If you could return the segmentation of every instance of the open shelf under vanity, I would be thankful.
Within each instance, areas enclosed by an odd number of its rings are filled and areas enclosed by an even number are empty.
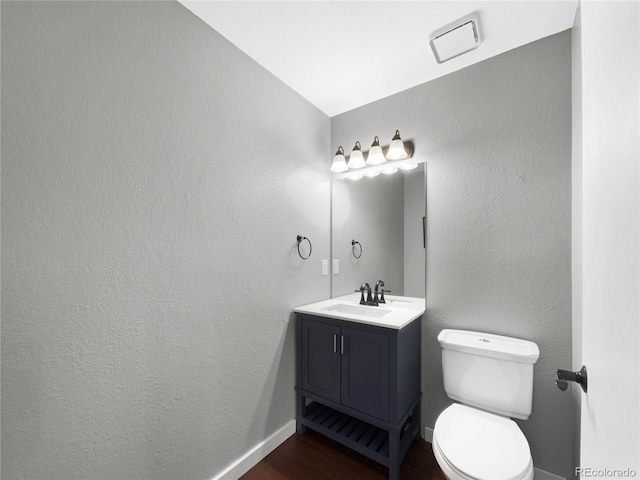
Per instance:
[[[303,425],[316,431],[375,461],[388,467],[390,458],[390,431],[376,426],[317,402],[313,400],[305,409],[305,414],[301,421]],[[400,429],[399,436],[399,449],[400,455],[403,459],[416,435],[419,425],[411,414]]]

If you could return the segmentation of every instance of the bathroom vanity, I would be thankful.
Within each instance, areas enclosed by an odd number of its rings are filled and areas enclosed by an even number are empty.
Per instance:
[[[359,305],[359,294],[319,302],[294,309],[297,317],[297,432],[301,433],[310,428],[388,467],[390,480],[398,479],[400,465],[420,427],[420,366],[421,320],[424,309],[424,299],[390,296],[385,304],[374,306]]]

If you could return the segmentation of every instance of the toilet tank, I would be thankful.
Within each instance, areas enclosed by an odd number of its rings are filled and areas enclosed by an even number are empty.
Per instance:
[[[449,397],[464,404],[513,418],[526,419],[531,415],[533,386],[533,367],[539,356],[538,346],[533,342],[509,337],[470,331],[444,329],[437,338],[442,347],[442,356],[444,387]]]

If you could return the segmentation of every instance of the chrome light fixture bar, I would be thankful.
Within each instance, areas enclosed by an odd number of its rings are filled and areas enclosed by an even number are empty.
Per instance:
[[[342,146],[339,147],[334,157],[331,169],[336,179],[348,179],[357,180],[364,176],[373,177],[381,174],[392,174],[400,170],[410,170],[417,167],[418,163],[422,163],[426,161],[413,159],[414,146],[411,141],[403,141],[397,129],[389,146],[381,147],[377,136],[375,137],[370,149],[364,153],[361,148],[360,142],[356,142],[350,156],[345,156]]]

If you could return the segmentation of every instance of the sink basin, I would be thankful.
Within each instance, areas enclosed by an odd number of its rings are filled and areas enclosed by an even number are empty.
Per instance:
[[[374,318],[380,318],[391,313],[392,311],[373,306],[355,305],[341,303],[337,303],[321,309],[327,311],[332,311],[346,314],[357,315]]]
[[[343,321],[373,325],[385,328],[400,329],[422,316],[425,310],[425,300],[420,298],[397,296],[386,296],[387,303],[377,306],[359,305],[360,292],[328,299],[294,308],[294,312],[335,319]]]

